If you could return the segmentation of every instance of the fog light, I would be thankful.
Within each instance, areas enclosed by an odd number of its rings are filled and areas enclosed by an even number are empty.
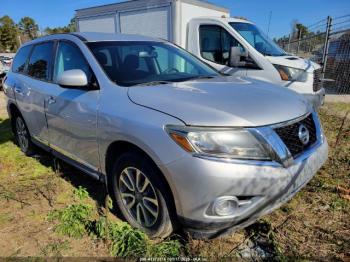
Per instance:
[[[231,196],[225,196],[216,199],[213,205],[213,213],[220,216],[229,216],[234,214],[239,206],[239,199],[238,201],[237,197]]]

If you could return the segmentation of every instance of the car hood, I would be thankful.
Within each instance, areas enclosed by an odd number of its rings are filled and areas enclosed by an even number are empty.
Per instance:
[[[267,59],[273,64],[281,65],[305,70],[310,73],[319,68],[321,66],[307,59],[302,58],[295,56],[290,55],[286,56],[266,56]]]
[[[206,126],[242,126],[247,127],[260,126],[278,123],[296,118],[307,113],[309,106],[306,100],[300,95],[291,90],[264,82],[247,78],[220,77],[215,79],[166,84],[154,86],[141,86],[129,87],[128,93],[129,97],[134,103],[166,113],[180,119],[187,125]]]

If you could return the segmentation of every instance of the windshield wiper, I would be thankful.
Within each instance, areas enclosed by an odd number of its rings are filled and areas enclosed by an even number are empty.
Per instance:
[[[212,76],[208,75],[206,76],[197,76],[188,78],[183,81],[195,80],[198,79],[200,80],[201,79],[211,79],[216,77],[217,76]]]
[[[133,85],[131,86],[147,86],[160,85],[167,84],[171,82],[165,81],[149,81],[151,82],[146,82]]]

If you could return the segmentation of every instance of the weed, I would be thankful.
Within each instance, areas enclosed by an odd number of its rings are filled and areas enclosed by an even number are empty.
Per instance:
[[[179,257],[181,253],[181,245],[179,241],[177,240],[170,240],[168,241],[164,241],[160,243],[156,244],[152,243],[153,244],[149,244],[147,252],[147,257],[160,258],[162,258],[167,257],[165,258],[174,257]]]
[[[49,221],[58,220],[59,222],[55,227],[55,231],[61,234],[76,238],[81,238],[87,231],[86,229],[90,222],[89,220],[92,210],[91,205],[85,204],[73,204],[61,210],[57,210],[50,212],[48,217]]]
[[[62,241],[64,242],[59,241],[59,242],[50,243],[41,249],[41,252],[45,257],[50,256],[58,257],[62,256],[62,252],[67,250],[71,247],[69,247],[69,242],[67,241]]]
[[[12,214],[7,213],[3,213],[2,215],[0,212],[0,226],[12,221],[13,219],[11,215]]]
[[[80,187],[74,190],[75,203],[70,205],[63,209],[54,211],[49,214],[48,219],[52,221],[57,219],[58,223],[55,227],[55,231],[61,234],[76,238],[80,238],[84,235],[88,233],[93,237],[100,239],[108,239],[110,254],[114,256],[126,258],[136,258],[141,256],[162,257],[175,257],[180,254],[181,244],[177,241],[171,240],[163,242],[159,244],[155,244],[149,240],[147,236],[142,231],[133,228],[128,224],[124,222],[112,223],[107,222],[107,218],[105,216],[101,216],[98,220],[91,219],[93,210],[91,206],[81,202],[90,196],[84,187]],[[111,207],[110,201],[106,200],[107,205]]]
[[[74,196],[76,199],[76,203],[69,205],[65,208],[60,210],[56,210],[49,213],[48,217],[49,221],[58,220],[59,222],[55,227],[55,231],[61,234],[76,238],[80,238],[87,232],[87,228],[90,223],[90,217],[92,213],[93,209],[91,205],[85,203],[81,203],[82,200],[87,199],[89,195],[85,188],[80,186],[73,191]]]
[[[141,231],[137,229],[133,229],[130,225],[124,222],[117,223],[109,224],[109,228],[111,244],[110,249],[111,255],[119,257],[127,258],[135,258],[144,256],[146,254],[147,246],[147,238],[145,234]]]
[[[75,197],[79,199],[80,200],[84,200],[88,198],[89,196],[89,194],[87,190],[81,186],[77,187],[79,188],[74,189],[73,193]]]
[[[100,217],[98,220],[91,224],[92,226],[89,231],[94,234],[99,238],[104,239],[106,239],[108,232],[107,223],[107,219],[104,217]]]
[[[350,205],[348,200],[342,198],[337,195],[335,195],[332,199],[330,205],[330,206],[332,209],[333,210],[338,210],[346,212],[349,210]]]

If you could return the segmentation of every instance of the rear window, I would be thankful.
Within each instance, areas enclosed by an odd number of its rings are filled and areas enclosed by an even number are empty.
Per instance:
[[[51,62],[52,56],[53,42],[46,42],[48,43],[39,44],[35,46],[34,46],[28,65],[28,75],[41,80],[49,80],[49,70]]]
[[[16,55],[13,62],[12,69],[13,72],[17,72],[19,73],[24,72],[26,63],[27,60],[32,47],[31,45],[29,46],[25,46],[21,48],[20,49]]]

